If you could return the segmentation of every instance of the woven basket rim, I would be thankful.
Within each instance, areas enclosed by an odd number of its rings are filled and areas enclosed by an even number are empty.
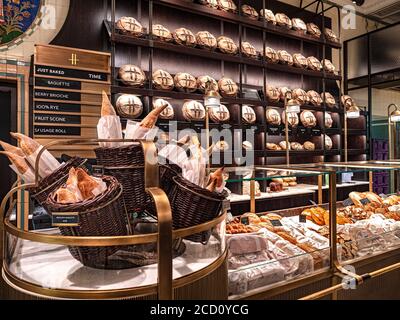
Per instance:
[[[215,192],[212,192],[204,188],[202,188],[192,183],[184,178],[180,175],[178,175],[172,178],[175,183],[180,187],[191,193],[193,193],[203,198],[207,199],[211,201],[220,201],[225,199],[227,194],[223,193],[219,194]],[[193,189],[191,189],[181,183],[181,182],[177,181],[178,179],[182,181],[182,180],[187,184],[193,185]],[[197,191],[194,190],[199,190]]]
[[[128,145],[124,145],[116,147],[99,147],[94,149],[95,153],[97,151],[109,151],[121,149],[129,149],[135,147],[141,147],[140,143],[138,142],[129,142],[129,144]]]

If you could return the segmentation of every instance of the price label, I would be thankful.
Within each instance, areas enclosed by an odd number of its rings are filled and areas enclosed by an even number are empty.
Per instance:
[[[302,135],[305,135],[307,131],[307,129],[303,127],[299,127],[298,129],[298,133]]]
[[[93,165],[92,168],[93,176],[100,177],[104,176],[104,168],[103,166]]]
[[[344,199],[343,204],[345,206],[350,206],[354,205],[353,201],[349,198],[345,200]]]
[[[241,223],[244,225],[249,225],[250,223],[249,222],[249,218],[247,217],[242,217],[241,219]]]
[[[224,200],[222,204],[222,210],[225,211],[230,211],[231,207],[230,204],[230,200]]]
[[[362,205],[366,205],[370,203],[370,200],[367,198],[363,198],[365,199],[361,199],[360,201]]]
[[[280,135],[281,133],[280,127],[278,127],[268,126],[267,130],[269,135]]]
[[[79,212],[58,212],[56,213],[52,213],[52,226],[55,227],[75,227],[79,226]]]
[[[273,227],[279,227],[283,226],[280,220],[270,220],[271,223]]]
[[[302,214],[300,214],[299,217],[299,222],[302,223],[306,223],[307,221],[307,216]]]
[[[311,131],[311,135],[314,136],[320,136],[321,134],[321,129],[317,128],[313,128]]]

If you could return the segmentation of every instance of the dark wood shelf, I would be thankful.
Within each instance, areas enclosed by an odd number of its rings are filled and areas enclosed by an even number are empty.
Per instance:
[[[354,136],[367,135],[367,130],[361,129],[348,129],[348,135],[350,136]],[[344,133],[344,130],[343,131]]]
[[[324,154],[324,150],[317,150],[313,151],[290,151],[290,156],[323,156]],[[284,157],[286,156],[286,152],[285,150],[279,151],[266,150],[265,154],[266,154],[267,157]]]
[[[210,8],[200,4],[195,3],[191,1],[177,0],[154,0],[153,2],[156,4],[167,6],[172,8],[205,16],[220,20],[238,24],[239,23],[247,27],[259,30],[263,30],[270,34],[279,35],[286,38],[295,39],[310,43],[322,45],[326,45],[332,48],[341,49],[342,47],[340,43],[328,41],[321,36],[321,38],[317,38],[294,30],[288,30],[288,29],[270,24],[261,20],[259,21],[240,16],[240,15]]]
[[[341,134],[341,130],[338,128],[326,128],[325,131],[326,134],[330,135]]]
[[[369,152],[369,150],[365,149],[348,149],[348,155],[361,155],[368,154]]]
[[[247,58],[239,55],[231,55],[219,52],[215,49],[214,51],[181,45],[155,40],[151,40],[147,38],[139,38],[127,35],[116,33],[112,37],[111,25],[111,21],[104,21],[111,41],[117,43],[150,48],[155,48],[178,53],[201,57],[221,61],[231,62],[235,63],[255,66],[275,71],[300,75],[331,80],[340,80],[343,78],[339,75],[299,68],[292,66],[268,63],[264,60]]]

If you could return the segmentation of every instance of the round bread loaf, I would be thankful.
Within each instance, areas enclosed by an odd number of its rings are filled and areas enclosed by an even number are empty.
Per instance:
[[[238,87],[236,83],[231,79],[226,77],[224,77],[218,81],[219,90],[222,96],[227,97],[236,97],[238,92]]]
[[[144,29],[140,23],[139,21],[132,17],[122,17],[116,22],[116,27],[121,33],[128,34],[133,36],[138,37],[142,36],[144,33]]]
[[[229,144],[225,141],[221,140],[216,143],[215,144],[213,148],[213,151],[216,152],[227,151],[229,148]]]
[[[143,105],[141,100],[138,96],[129,94],[124,94],[119,96],[116,102],[117,111],[120,116],[128,118],[136,118],[140,116],[143,112]]]
[[[208,110],[210,119],[215,123],[221,123],[226,122],[230,120],[230,113],[228,109],[225,105],[220,104],[220,106],[218,107],[209,108]]]
[[[197,87],[197,81],[195,77],[188,73],[177,73],[174,78],[174,83],[177,90],[184,92],[192,92],[196,91]]]
[[[265,94],[268,101],[273,102],[279,102],[280,98],[280,92],[278,88],[271,86],[268,85],[266,88],[266,90]]]
[[[292,25],[293,29],[297,31],[301,31],[305,33],[307,32],[307,27],[304,21],[299,18],[293,18],[292,21]]]
[[[265,58],[268,63],[273,63],[275,64],[279,62],[279,58],[278,54],[274,49],[269,47],[265,47]]]
[[[219,8],[220,9],[227,12],[237,13],[237,7],[233,0],[218,0]]]
[[[243,105],[242,108],[242,119],[245,123],[250,124],[254,124],[256,121],[256,114],[253,108],[249,106],[245,105]]]
[[[246,4],[244,5],[242,5],[241,9],[244,16],[253,20],[258,20],[259,16],[258,12],[252,7]]]
[[[159,98],[157,99],[155,99],[153,103],[153,107],[154,109],[162,107],[166,105],[168,106],[163,110],[159,116],[159,118],[165,120],[169,120],[173,119],[175,114],[172,105],[166,100]]]
[[[156,89],[161,90],[169,90],[169,91],[173,90],[174,86],[174,80],[170,74],[166,71],[159,69],[153,72],[153,85]]]
[[[281,101],[285,101],[285,96],[288,100],[292,99],[292,90],[286,87],[281,87],[277,90],[279,90],[280,96]]]
[[[207,6],[211,8],[218,9],[219,6],[218,1],[219,0],[199,0],[200,3]]]
[[[306,24],[307,28],[307,32],[311,35],[315,37],[320,38],[322,34],[321,30],[320,29],[316,24],[312,23],[308,23]]]
[[[271,24],[276,25],[276,19],[275,15],[271,10],[267,9],[261,9],[260,12],[260,17],[264,19],[269,23],[273,23]]]
[[[300,116],[300,119],[304,127],[308,128],[312,128],[316,126],[317,124],[317,120],[315,116],[312,111],[306,110],[302,112]]]
[[[287,52],[288,51],[283,50],[279,50],[278,53],[279,62],[285,65],[293,66],[293,59],[292,55]]]
[[[277,25],[290,29],[292,28],[292,22],[291,20],[286,14],[282,13],[277,13],[275,16],[277,24]]]
[[[293,55],[293,62],[294,66],[301,68],[307,68],[308,66],[308,62],[306,57],[299,53],[297,53]]]
[[[339,43],[340,41],[336,34],[330,29],[329,28],[325,28],[325,35],[328,40],[334,42]]]
[[[344,95],[341,97],[341,101],[342,105],[346,107],[347,108],[348,108],[354,105],[355,103],[354,99],[348,95]]]
[[[327,112],[325,112],[325,128],[332,128],[333,124],[333,120],[331,114]]]
[[[332,62],[328,59],[325,59],[321,61],[321,63],[325,71],[329,73],[335,73],[336,68],[335,67]]]
[[[237,46],[231,38],[225,36],[221,36],[217,38],[217,42],[218,48],[221,52],[229,54],[235,54],[238,52],[238,48]]]
[[[323,92],[321,95],[322,102],[326,101],[325,102],[328,107],[332,108],[336,106],[336,101],[332,94],[331,94],[328,92]]]
[[[242,42],[241,46],[241,50],[244,55],[250,58],[258,58],[259,55],[257,51],[253,45],[252,45],[248,42]]]
[[[196,46],[196,38],[194,34],[189,30],[185,28],[179,28],[174,31],[173,36],[174,40],[177,44],[184,45],[192,47]]]
[[[288,119],[288,126],[293,127],[297,127],[299,123],[299,117],[297,113],[293,112],[289,112],[287,113]],[[286,126],[286,111],[283,111],[282,114],[282,121]]]
[[[119,72],[119,77],[122,82],[127,85],[137,87],[142,87],[144,84],[146,80],[146,76],[144,72],[138,67],[134,65],[124,65],[120,67]]]
[[[190,100],[185,102],[182,108],[182,112],[185,119],[189,121],[200,121],[204,120],[205,116],[205,110],[204,105],[199,102],[194,100]]]
[[[301,105],[305,105],[309,103],[309,98],[307,94],[303,89],[297,88],[292,91],[292,98],[298,101]]]
[[[297,142],[292,142],[291,145],[291,149],[296,151],[300,151],[305,149],[304,148],[303,145]]]
[[[248,141],[244,141],[242,144],[242,148],[245,150],[253,150],[253,145],[252,143]]]
[[[281,147],[274,143],[266,143],[266,149],[269,150],[274,151],[278,151],[282,150]]]
[[[287,146],[286,141],[282,141],[279,143],[279,147],[280,146],[282,150],[287,150]],[[288,146],[289,150],[291,149],[290,144]]]
[[[268,108],[266,111],[266,119],[268,124],[275,125],[280,125],[281,123],[281,117],[277,109],[272,108]]]
[[[306,141],[303,145],[304,149],[308,151],[314,151],[315,149],[315,144],[309,141]]]
[[[202,48],[212,50],[216,49],[217,45],[217,40],[210,32],[206,31],[199,31],[196,35],[196,39],[197,45],[201,47]]]
[[[210,90],[217,91],[219,90],[217,81],[213,78],[207,75],[202,75],[204,76],[199,76],[197,79],[197,86],[200,92],[205,93],[207,89]]]
[[[321,97],[318,92],[314,91],[315,90],[311,90],[307,92],[307,94],[309,97],[311,104],[315,106],[321,106],[322,102],[323,102]]]
[[[331,150],[333,147],[333,142],[331,138],[327,135],[324,135],[324,139],[325,147],[326,150]]]
[[[172,34],[167,28],[160,24],[156,24],[152,26],[152,32],[153,38],[155,38],[159,40],[169,42],[173,40],[173,38]]]
[[[322,70],[322,66],[321,62],[315,57],[313,56],[307,58],[308,64],[309,69],[316,71],[320,71]]]

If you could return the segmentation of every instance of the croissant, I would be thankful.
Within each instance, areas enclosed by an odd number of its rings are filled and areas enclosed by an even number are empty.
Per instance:
[[[77,170],[76,168],[76,174],[78,182],[78,187],[82,195],[82,196],[85,200],[93,197],[94,195],[92,192],[99,184],[82,169],[78,168]]]
[[[101,113],[101,117],[106,116],[115,116],[117,115],[115,110],[111,103],[107,94],[103,89],[102,94],[102,104]]]
[[[23,149],[14,146],[2,141],[0,141],[0,144],[4,150],[4,151],[12,153],[17,155],[21,157],[24,157],[25,155],[22,150]]]
[[[29,156],[36,152],[41,146],[41,145],[34,140],[29,137],[19,133],[10,133],[12,137],[18,140],[21,148],[25,156]]]
[[[143,127],[150,129],[152,129],[157,121],[157,120],[159,116],[168,106],[168,105],[166,102],[165,104],[159,107],[154,109],[141,121],[140,126]]]
[[[10,161],[17,169],[19,173],[23,175],[24,174],[29,170],[29,167],[26,161],[25,162],[25,158],[13,153],[4,151],[1,151],[0,154],[2,154],[8,157]]]
[[[214,192],[216,189],[221,187],[223,183],[223,176],[224,168],[220,168],[210,175],[209,182],[207,186],[207,190]]]
[[[56,193],[56,198],[55,198],[58,203],[65,204],[70,203],[74,203],[78,202],[78,200],[76,196],[73,192],[68,189],[64,188],[60,188]]]

